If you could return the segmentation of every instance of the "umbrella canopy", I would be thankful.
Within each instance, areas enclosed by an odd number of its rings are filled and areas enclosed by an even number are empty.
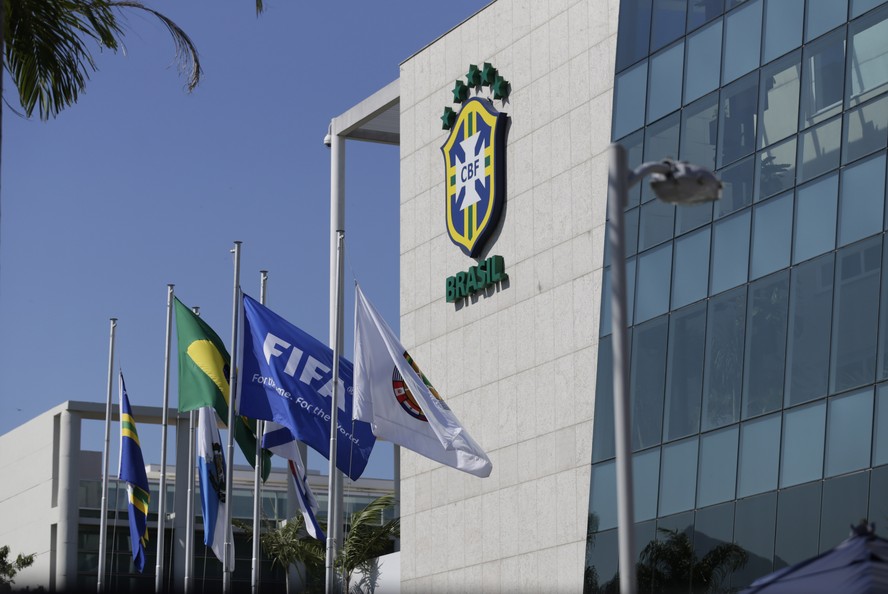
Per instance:
[[[845,594],[888,592],[888,540],[875,535],[873,525],[862,524],[853,528],[852,535],[836,547],[817,556],[777,571],[757,580],[741,594],[770,594],[803,592],[812,594],[841,592]]]

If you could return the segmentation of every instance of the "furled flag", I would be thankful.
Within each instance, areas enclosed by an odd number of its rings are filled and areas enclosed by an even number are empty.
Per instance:
[[[216,412],[210,407],[199,408],[198,434],[197,438],[199,479],[204,530],[204,544],[211,547],[218,559],[224,563],[224,547],[226,532],[226,502],[225,498],[226,484],[226,468],[222,445],[217,422]],[[234,559],[233,530],[229,525],[227,529],[229,540],[231,544],[230,559]]]
[[[387,324],[356,285],[355,342],[355,418],[370,423],[377,438],[390,441],[441,463],[480,477],[488,477],[492,469],[492,464],[484,451],[467,432],[401,344]]]
[[[269,420],[288,428],[295,437],[329,459],[331,408],[333,389],[333,353],[331,349],[247,295],[243,295],[243,338],[240,383],[239,413],[252,418]],[[336,467],[356,481],[365,469],[375,438],[368,424],[352,420],[352,364],[340,356],[337,422],[338,428]]]
[[[144,569],[148,539],[147,518],[150,499],[150,491],[136,425],[129,402],[122,373],[119,374],[119,397],[121,434],[120,459],[118,477],[127,483],[128,507],[132,553],[134,566],[141,573]]]
[[[298,502],[304,519],[307,532],[314,538],[323,542],[326,538],[316,518],[319,507],[308,483],[306,472],[296,441],[289,429],[269,421],[265,425],[265,430],[263,438],[263,446],[275,454],[287,459],[290,477],[293,483]]]
[[[230,356],[221,340],[209,325],[176,298],[175,307],[178,345],[179,393],[179,411],[184,412],[210,406],[214,408],[226,427],[228,418]],[[234,437],[244,455],[251,466],[255,465],[256,449],[256,425],[253,419],[238,416]],[[271,469],[270,453],[263,451],[262,464],[262,479],[267,479]]]

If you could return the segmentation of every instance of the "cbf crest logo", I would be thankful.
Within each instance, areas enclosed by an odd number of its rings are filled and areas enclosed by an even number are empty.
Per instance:
[[[490,86],[496,99],[505,99],[508,95],[508,84],[488,63],[482,70],[472,65],[467,76],[468,86],[460,79],[453,90],[454,102],[463,104],[458,114],[448,107],[442,117],[445,129],[450,129],[449,137],[441,149],[444,157],[446,182],[446,227],[450,238],[468,257],[477,257],[499,222],[505,195],[505,140],[508,116],[497,111],[490,100],[482,97],[467,97],[471,88],[480,90],[482,86]]]

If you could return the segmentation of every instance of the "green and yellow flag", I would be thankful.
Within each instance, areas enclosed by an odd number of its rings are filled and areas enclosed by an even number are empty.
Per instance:
[[[198,409],[205,406],[213,406],[222,422],[227,423],[230,392],[229,380],[230,356],[221,340],[213,329],[175,297],[175,310],[178,345],[179,397],[178,411],[184,412]],[[240,416],[235,424],[234,438],[251,466],[255,465],[256,445],[256,425],[255,420]],[[263,449],[262,464],[262,479],[267,479],[271,469],[270,452]]]

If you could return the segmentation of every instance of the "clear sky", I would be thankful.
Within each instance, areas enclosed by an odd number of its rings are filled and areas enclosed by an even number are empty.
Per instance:
[[[132,404],[158,406],[162,403],[167,283],[174,283],[177,296],[188,306],[200,305],[202,316],[228,344],[231,333],[233,262],[230,252],[234,240],[242,241],[241,283],[246,292],[259,298],[259,270],[269,270],[268,306],[325,343],[328,336],[330,151],[322,144],[329,121],[398,77],[398,64],[487,4],[490,0],[451,0],[445,3],[404,0],[378,2],[266,0],[266,12],[257,17],[251,0],[224,1],[197,0],[145,1],[188,31],[199,50],[205,78],[191,95],[176,71],[173,43],[159,22],[147,14],[127,12],[125,52],[95,52],[98,65],[78,103],[47,123],[22,117],[10,78],[4,80],[0,217],[0,435],[66,400],[105,402],[110,317],[117,317],[116,364],[122,368]],[[396,331],[399,312],[398,148],[351,141],[346,146],[346,352],[352,355],[353,279],[357,282]],[[378,445],[365,476],[392,476],[391,448]],[[160,462],[160,427],[139,427],[147,462]],[[82,446],[101,450],[103,425],[85,422]],[[172,350],[170,404],[177,404],[176,361]],[[113,427],[111,468],[117,465],[118,428]],[[326,470],[326,460],[312,455],[309,467]],[[171,430],[169,460],[176,451]]]

